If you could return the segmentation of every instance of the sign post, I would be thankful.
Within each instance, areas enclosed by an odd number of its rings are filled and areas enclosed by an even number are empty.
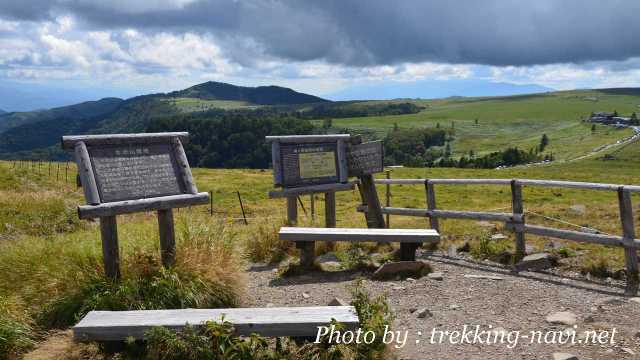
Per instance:
[[[182,143],[188,140],[188,132],[174,133],[122,134],[105,135],[62,136],[62,148],[68,150],[73,150],[78,168],[78,174],[87,204],[77,207],[80,219],[100,218],[100,223],[105,273],[108,278],[116,279],[120,278],[118,240],[116,216],[122,214],[157,210],[162,264],[167,268],[175,262],[175,234],[172,208],[176,208],[209,203],[209,194],[205,192],[199,193],[195,185]]]

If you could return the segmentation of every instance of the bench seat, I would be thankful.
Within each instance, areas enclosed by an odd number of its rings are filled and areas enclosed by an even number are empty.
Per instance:
[[[280,240],[294,241],[341,241],[364,242],[387,242],[416,243],[435,242],[439,241],[439,235],[437,231],[430,229],[391,229],[369,228],[323,228],[301,227],[281,227],[279,233]]]
[[[130,337],[137,339],[144,339],[144,333],[153,327],[162,326],[179,331],[187,324],[197,327],[208,321],[215,321],[220,322],[224,315],[224,320],[233,324],[237,335],[249,336],[252,332],[267,337],[279,337],[283,336],[298,337],[315,337],[319,326],[328,325],[333,319],[351,329],[357,328],[359,321],[355,308],[351,306],[319,306],[315,307],[289,307],[255,308],[199,309],[153,310],[129,311],[91,311],[73,328],[74,338],[79,341],[122,341]]]

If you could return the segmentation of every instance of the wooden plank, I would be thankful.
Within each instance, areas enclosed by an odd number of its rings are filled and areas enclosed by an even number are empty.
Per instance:
[[[293,226],[295,226],[297,222],[297,196],[288,196],[287,199],[287,221],[288,225]]]
[[[524,212],[523,201],[522,189],[522,185],[518,184],[515,180],[511,180],[511,187],[512,209],[514,214],[521,215],[521,217]],[[517,260],[521,259],[525,256],[526,250],[525,236],[523,231],[518,228],[514,228],[515,234],[515,256]]]
[[[442,210],[415,209],[410,208],[382,207],[382,213],[387,214],[409,216],[443,218],[475,220],[496,221],[522,223],[523,215],[516,215],[509,213],[478,212],[466,211]],[[366,211],[369,209],[360,207],[359,206],[358,211]]]
[[[636,236],[635,230],[633,209],[631,199],[631,194],[622,187],[619,187],[618,193],[620,216],[623,233],[623,237],[622,242],[624,247],[625,257],[625,261],[627,276],[627,282],[625,290],[625,295],[637,295],[639,280],[638,275],[638,259],[637,248],[633,247],[633,242]]]
[[[391,204],[391,193],[390,184],[386,184],[385,187],[385,199],[386,197],[385,206],[390,208]],[[390,214],[386,214],[385,220],[386,224],[386,228],[390,228]],[[386,175],[386,179],[390,179],[391,177],[391,173],[388,169],[385,173]]]
[[[195,205],[209,204],[209,193],[202,192],[194,195],[190,194],[175,195],[162,197],[106,203],[98,205],[88,205],[78,206],[78,212],[80,219],[85,219],[137,212],[184,207]]]
[[[350,182],[348,183],[339,183],[325,184],[295,188],[291,188],[280,190],[270,191],[268,194],[269,198],[279,198],[286,197],[294,195],[300,195],[316,193],[324,193],[330,191],[345,191],[354,189],[355,183]]]
[[[425,180],[425,187],[427,207],[432,213],[436,208],[436,198],[434,184],[429,180]],[[438,217],[434,216],[429,216],[430,223],[430,227],[436,231],[440,231]]]
[[[348,174],[347,153],[345,139],[337,139],[337,150],[339,179],[340,183],[346,183],[348,180]]]
[[[81,135],[63,136],[61,140],[63,150],[64,149],[74,149],[76,142],[84,142],[87,146],[100,145],[112,145],[138,143],[138,144],[147,143],[169,142],[174,138],[178,138],[184,143],[188,142],[189,132],[166,132],[164,133],[148,133],[126,134],[112,134],[90,135]]]
[[[336,199],[335,192],[327,192],[324,194],[325,200],[325,226],[328,228],[336,228]]]
[[[222,309],[145,310],[141,311],[91,311],[73,328],[74,338],[79,341],[121,341],[130,337],[140,340],[144,338],[144,333],[155,326],[163,326],[177,331],[182,330],[187,323],[197,327],[208,321],[221,322],[223,317],[225,321],[232,323],[237,335],[247,336],[253,333],[268,337],[279,337],[283,336],[300,337],[315,337],[319,326],[326,326],[334,319],[349,329],[355,329],[359,324],[357,313],[353,306],[316,306],[309,307],[238,308]]]
[[[78,169],[78,174],[83,190],[86,202],[90,205],[97,205],[101,203],[101,200],[99,195],[95,178],[88,151],[85,142],[77,142],[75,146],[75,158]]]
[[[432,229],[397,229],[375,228],[319,228],[297,227],[281,227],[279,233],[280,240],[291,241],[341,241],[364,242],[400,242],[415,243],[434,242],[438,241],[440,236],[438,232]]]
[[[576,188],[577,189],[602,190],[616,191],[621,185],[610,184],[592,183],[583,182],[565,181],[543,180],[539,180],[517,179],[516,183],[520,185],[546,187]]]
[[[313,143],[328,142],[332,142],[340,140],[349,140],[350,136],[349,134],[337,134],[333,135],[298,135],[276,136],[266,136],[265,139],[268,142],[274,141],[278,141],[282,143]]]
[[[119,266],[120,262],[119,255],[119,249],[116,216],[100,217],[100,225],[102,244],[103,257],[105,276],[114,280],[119,279],[121,275]]]
[[[197,194],[198,192],[197,188],[195,184],[189,164],[181,140],[177,137],[171,139],[171,141],[176,159],[180,172],[181,177],[184,187],[186,193],[191,194]]]
[[[534,225],[521,225],[524,232],[540,236],[552,237],[569,240],[580,242],[592,243],[610,246],[622,246],[622,237],[618,236],[588,233],[576,231],[556,229]],[[635,239],[630,245],[637,249],[640,247],[640,240]]]
[[[272,162],[274,185],[279,186],[283,184],[283,180],[281,163],[280,154],[280,141],[274,141],[271,143],[272,147]]]
[[[157,212],[158,217],[161,257],[162,263],[164,267],[171,267],[175,262],[176,251],[175,246],[175,233],[173,215],[172,209],[164,209]]]
[[[509,185],[511,181],[510,179],[378,179],[376,181],[377,184],[388,184],[411,185],[420,185],[424,184],[426,180],[428,180],[433,184],[463,185]]]

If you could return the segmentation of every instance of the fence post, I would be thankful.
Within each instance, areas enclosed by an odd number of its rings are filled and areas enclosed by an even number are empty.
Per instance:
[[[633,296],[637,293],[638,287],[638,257],[636,248],[632,246],[634,240],[636,235],[634,226],[633,211],[631,200],[631,195],[629,191],[625,191],[623,186],[618,187],[618,196],[621,222],[623,233],[623,243],[625,255],[625,261],[627,277],[627,282],[624,295]]]
[[[390,207],[390,199],[391,195],[390,190],[390,184],[387,183],[386,186],[386,207]],[[390,214],[387,213],[385,216],[386,218],[386,227],[390,229]],[[390,179],[391,177],[390,170],[386,170],[386,179]]]
[[[289,195],[291,196],[287,196],[287,221],[289,226],[295,226],[297,222],[297,196],[293,195]]]
[[[334,191],[329,191],[324,194],[325,200],[325,228],[336,228],[336,195]],[[326,242],[327,247],[330,251],[335,249],[335,242]]]
[[[425,190],[427,205],[427,210],[436,210],[436,201],[434,185],[427,178],[425,181]],[[433,216],[429,216],[430,226],[433,229],[440,232],[439,225],[439,221],[437,217]]]
[[[312,223],[315,223],[316,218],[315,209],[315,195],[316,194],[312,193],[310,195],[310,207]]]
[[[248,223],[245,212],[243,204],[240,193],[241,192],[237,191],[237,195],[240,205],[242,213],[243,218],[245,225],[248,225]]]
[[[514,215],[518,214],[522,216],[524,212],[522,190],[522,185],[518,184],[514,178],[511,182],[512,208],[512,211]],[[524,257],[526,252],[525,235],[523,229],[519,226],[514,226],[513,228],[515,232],[516,242],[515,246],[516,250],[515,252],[516,260],[520,260]],[[523,220],[524,223],[524,217]]]
[[[213,216],[213,191],[211,190],[209,191],[210,199],[210,216]]]

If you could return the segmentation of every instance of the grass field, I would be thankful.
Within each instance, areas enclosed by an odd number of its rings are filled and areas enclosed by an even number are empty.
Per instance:
[[[229,109],[254,108],[258,106],[243,101],[221,100],[209,100],[194,98],[170,98],[162,100],[168,102],[175,106],[180,112],[185,113],[198,112],[210,110],[215,108],[228,110]]]
[[[487,98],[457,98],[434,100],[411,100],[427,108],[419,113],[406,115],[336,119],[332,122],[334,127],[374,131],[381,138],[395,126],[410,128],[421,127],[435,127],[439,123],[442,128],[454,128],[457,138],[452,144],[453,155],[467,154],[472,149],[477,155],[500,150],[515,145],[526,150],[538,144],[542,135],[546,133],[551,140],[547,151],[554,153],[556,159],[568,159],[576,157],[602,145],[614,142],[618,139],[631,135],[631,130],[616,130],[610,127],[598,126],[595,133],[591,133],[591,124],[586,124],[581,121],[595,111],[616,111],[623,116],[639,110],[640,96],[633,95],[610,94],[597,91],[568,91],[545,94]]]

